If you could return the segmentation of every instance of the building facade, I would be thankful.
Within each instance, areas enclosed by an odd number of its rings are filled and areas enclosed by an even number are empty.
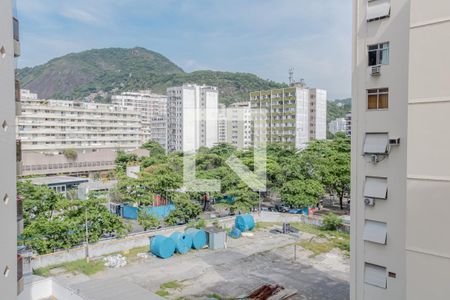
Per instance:
[[[339,132],[346,133],[347,131],[347,120],[344,118],[338,118],[336,119],[331,121],[328,125],[328,131],[333,135]]]
[[[141,143],[141,126],[139,114],[130,108],[119,107],[112,105],[62,100],[41,100],[27,90],[22,90],[23,94],[22,100],[21,115],[17,117],[17,133],[21,143],[22,156],[21,175],[45,175],[66,174],[79,175],[113,170],[115,158],[118,150],[131,151],[140,147]]]
[[[309,103],[310,107],[309,116],[310,120],[309,133],[309,140],[322,140],[326,139],[327,127],[327,91],[320,89],[314,89],[309,89]]]
[[[248,148],[252,146],[252,130],[253,126],[252,117],[251,106],[250,102],[238,102],[230,105],[226,110],[226,142],[240,149]]]
[[[218,121],[219,117],[218,100],[218,89],[215,87],[188,84],[178,87],[172,87],[167,89],[168,103],[168,152],[174,151],[193,152],[202,147],[212,147],[218,143]]]
[[[450,87],[448,83],[450,64],[448,53],[450,49],[448,34],[450,30],[450,2],[446,0],[427,1],[421,0],[354,0],[353,19],[353,88],[351,126],[352,135],[351,268],[351,300],[380,299],[410,300],[429,299],[449,299],[450,289],[448,278],[450,271],[450,240],[448,236],[450,202],[448,196],[450,192],[450,140],[446,132],[450,125]]]
[[[227,141],[227,109],[225,105],[219,103],[218,108],[219,106],[218,115],[218,143],[226,143]]]
[[[15,120],[16,113],[20,113],[20,91],[15,76],[15,59],[20,55],[19,22],[13,15],[13,1],[9,0],[0,1],[0,116],[0,161],[2,168],[0,175],[0,246],[0,290],[2,299],[16,299],[17,295],[23,290],[23,266],[22,259],[17,252],[17,236],[23,228],[22,206],[21,201],[16,195],[16,176],[20,159],[20,144],[16,143]]]
[[[304,148],[309,141],[316,139],[326,139],[326,90],[310,89],[306,87],[301,83],[295,83],[288,88],[254,92],[250,93],[251,110],[265,110],[266,114],[266,122],[256,122],[254,126],[265,126],[264,130],[255,127],[255,133],[254,138],[257,140],[262,138],[269,142],[276,142],[289,143],[293,145],[297,148]],[[264,132],[264,137],[257,134],[259,132]]]
[[[112,104],[125,108],[133,109],[139,113],[141,118],[142,132],[142,143],[151,140],[158,142],[164,149],[167,149],[167,97],[164,95],[155,94],[148,90],[144,91],[134,92],[125,92],[118,95],[112,95]]]

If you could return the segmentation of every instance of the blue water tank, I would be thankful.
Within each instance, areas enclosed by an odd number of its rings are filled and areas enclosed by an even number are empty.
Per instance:
[[[255,222],[253,216],[249,214],[244,214],[246,215],[238,215],[235,220],[235,227],[239,229],[242,232],[248,231],[252,230],[255,226]]]
[[[189,228],[186,230],[186,234],[191,237],[192,241],[192,248],[197,250],[202,248],[206,245],[207,241],[207,236],[205,231],[193,228]]]
[[[176,246],[176,252],[183,254],[187,253],[191,248],[192,246],[192,237],[184,233],[179,232],[175,232],[169,237],[175,242]]]
[[[174,254],[176,246],[175,242],[170,238],[164,236],[158,235],[157,236],[151,237],[150,240],[150,252],[156,256],[161,257],[159,258],[165,259],[170,257]]]
[[[238,228],[234,227],[232,227],[234,228],[230,231],[229,236],[236,239],[240,237],[241,236],[241,232]]]

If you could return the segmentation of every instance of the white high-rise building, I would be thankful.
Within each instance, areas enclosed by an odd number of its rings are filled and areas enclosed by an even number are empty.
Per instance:
[[[223,104],[219,104],[218,117],[218,143],[226,143],[227,141],[227,109],[225,105]]]
[[[347,131],[347,122],[346,118],[337,118],[337,119],[330,121],[330,123],[328,125],[328,131],[333,135],[339,132],[346,133]]]
[[[15,78],[15,58],[20,55],[19,31],[19,24],[17,19],[13,17],[13,0],[1,0],[0,5],[0,118],[0,163],[2,169],[0,173],[0,293],[0,299],[15,299],[23,289],[22,260],[17,253],[17,236],[22,231],[23,223],[21,209],[21,201],[16,198],[16,183],[17,165],[20,160],[20,147],[16,149],[15,115],[20,112],[20,91]]]
[[[252,128],[253,124],[252,119],[251,106],[250,102],[238,102],[230,105],[226,110],[226,142],[238,148],[238,149],[249,148],[252,144]]]
[[[310,109],[309,113],[310,117],[310,126],[309,130],[310,136],[310,140],[322,140],[326,139],[327,125],[327,90],[318,89],[312,88],[314,89],[309,89],[310,105]]]
[[[174,151],[193,152],[202,147],[212,147],[218,143],[218,119],[219,115],[218,108],[218,91],[216,87],[186,84],[179,87],[172,87],[167,89],[168,103],[168,152]]]
[[[124,107],[131,108],[140,113],[142,128],[142,143],[151,140],[158,142],[164,149],[167,149],[167,96],[163,95],[155,94],[148,90],[144,91],[134,92],[125,92],[118,95],[112,95],[112,104]]]
[[[351,240],[351,300],[381,299],[386,300],[450,300],[450,242],[448,230],[450,223],[448,215],[450,208],[450,139],[448,133],[450,126],[450,38],[450,0],[353,0],[353,86],[351,126],[352,135]]]
[[[280,142],[293,144],[297,148],[304,148],[310,140],[316,140],[326,139],[326,94],[326,90],[313,89],[307,88],[301,83],[297,83],[288,88],[254,92],[250,93],[251,108],[255,110],[261,109],[266,111],[266,122],[255,122],[255,132],[254,139],[257,141],[262,138],[269,142]],[[264,137],[259,135],[260,129],[258,126],[264,126]]]

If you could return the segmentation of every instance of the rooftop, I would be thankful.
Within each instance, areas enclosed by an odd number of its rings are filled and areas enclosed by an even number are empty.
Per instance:
[[[47,177],[36,177],[32,178],[22,179],[22,181],[27,181],[27,180],[31,181],[32,184],[37,185],[49,185],[68,184],[72,184],[76,183],[79,184],[87,182],[89,182],[89,178],[85,178],[66,176],[51,176]]]

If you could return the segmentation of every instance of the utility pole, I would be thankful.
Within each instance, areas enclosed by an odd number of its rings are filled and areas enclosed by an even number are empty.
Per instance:
[[[89,247],[88,242],[89,244],[88,235],[88,219],[87,210],[87,206],[86,204],[85,211],[85,236],[86,254],[86,262],[89,262]]]

